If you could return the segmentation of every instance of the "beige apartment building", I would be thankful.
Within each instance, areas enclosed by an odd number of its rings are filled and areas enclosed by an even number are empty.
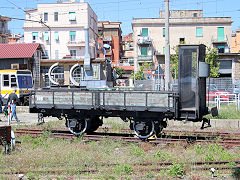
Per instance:
[[[84,28],[87,27],[89,32],[90,57],[95,59],[96,55],[96,51],[97,37],[98,32],[97,23],[98,21],[97,16],[88,3],[87,3],[82,0],[79,2],[72,0],[70,1],[58,1],[55,3],[38,4],[37,8],[35,9],[26,10],[26,20],[24,23],[24,41],[27,43],[38,43],[43,44],[45,51],[46,59],[83,59],[85,54],[85,39]]]
[[[174,10],[170,12],[170,23],[169,27],[170,35],[170,54],[176,53],[174,49],[177,45],[182,44],[204,44],[209,47],[216,47],[220,53],[229,53],[232,39],[231,38],[231,25],[232,21],[230,17],[203,17],[203,13],[202,10]],[[165,40],[165,26],[164,11],[160,11],[159,18],[134,18],[132,24],[134,44],[134,64],[136,71],[143,62],[152,62],[156,68],[159,63],[164,69]]]
[[[5,16],[1,16],[0,14],[0,43],[8,43],[8,37],[10,34],[10,30],[8,30],[8,22],[11,21],[11,18]]]

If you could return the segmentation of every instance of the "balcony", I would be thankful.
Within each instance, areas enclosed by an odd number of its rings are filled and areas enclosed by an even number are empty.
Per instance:
[[[152,62],[153,61],[153,57],[149,55],[145,56],[138,56],[137,60],[140,62]]]
[[[72,47],[85,47],[85,42],[83,41],[69,41],[68,43],[67,41],[67,46]]]
[[[216,38],[212,37],[211,40],[213,44],[227,44],[228,42],[228,36],[227,35],[225,36],[221,39],[220,38]]]
[[[152,44],[152,40],[150,36],[145,36],[147,37],[141,36],[138,37],[138,42],[136,43],[141,44]]]

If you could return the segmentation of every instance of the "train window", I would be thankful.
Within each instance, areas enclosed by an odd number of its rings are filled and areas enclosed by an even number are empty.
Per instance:
[[[11,87],[17,87],[16,76],[15,75],[11,75]]]
[[[8,88],[9,84],[9,75],[3,75],[3,86],[7,86]]]

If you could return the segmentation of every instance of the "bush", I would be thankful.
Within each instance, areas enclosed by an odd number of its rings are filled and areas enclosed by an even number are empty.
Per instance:
[[[239,167],[234,169],[233,168],[232,175],[233,177],[239,180],[240,178],[240,168]]]
[[[164,161],[171,160],[171,155],[169,153],[165,152],[157,151],[154,156],[154,158],[160,160],[160,161]]]
[[[182,163],[176,164],[178,163],[173,163],[173,165],[169,166],[168,171],[169,175],[175,177],[182,177],[185,173],[184,164]]]
[[[144,151],[140,148],[137,146],[135,147],[133,147],[131,151],[132,154],[136,156],[142,156],[144,153]]]
[[[116,165],[114,169],[114,172],[119,175],[127,175],[131,174],[133,170],[131,166],[128,164],[118,164],[120,165]]]
[[[216,161],[216,160],[212,154],[206,154],[205,159],[204,157],[204,161]]]

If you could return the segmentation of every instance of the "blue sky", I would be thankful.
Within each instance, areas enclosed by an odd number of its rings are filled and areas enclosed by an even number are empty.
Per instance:
[[[118,21],[122,22],[122,28],[123,34],[127,34],[132,32],[131,22],[133,18],[157,18],[160,10],[164,10],[164,0],[100,0],[84,0],[89,3],[97,15],[99,20]],[[232,21],[234,21],[232,25],[232,31],[240,28],[240,1],[238,0],[177,0],[170,0],[170,10],[183,10],[187,9],[196,10],[203,10],[204,17],[232,17]],[[0,0],[0,15],[5,16],[17,18],[25,18],[24,10],[27,9],[36,8],[38,3],[56,3],[56,0]],[[9,28],[12,33],[19,33],[23,34],[23,21],[15,20],[9,21]]]

